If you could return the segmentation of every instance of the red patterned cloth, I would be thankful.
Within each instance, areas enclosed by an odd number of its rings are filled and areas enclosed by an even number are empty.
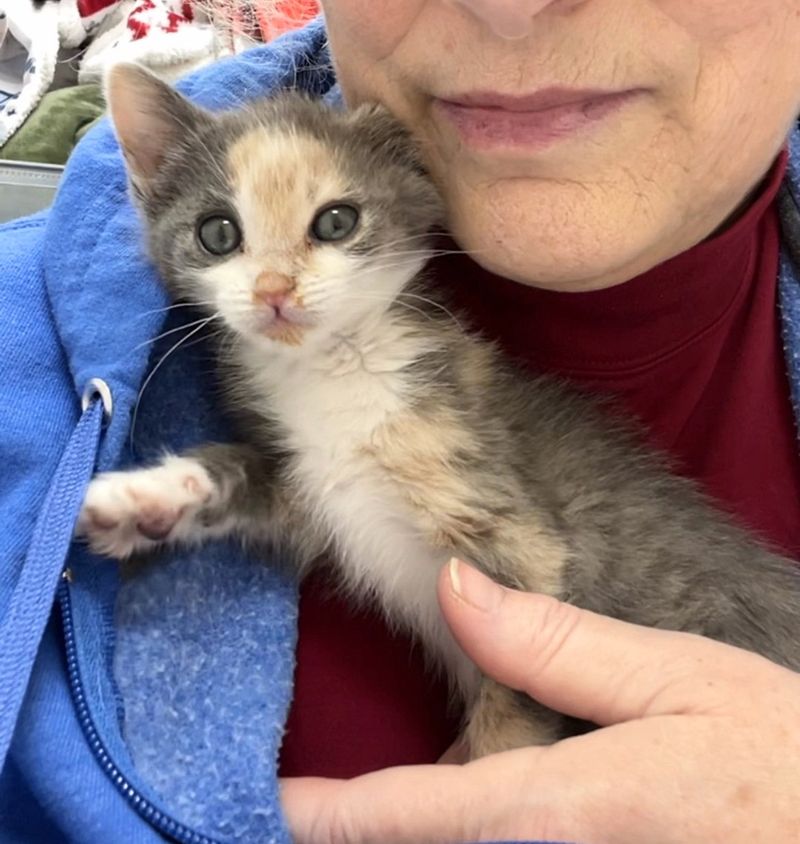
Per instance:
[[[82,18],[87,19],[117,4],[120,0],[78,0],[77,5],[79,14]]]
[[[279,0],[275,3],[263,4],[256,3],[256,13],[258,20],[262,39],[267,42],[284,33],[300,27],[315,17],[320,13],[320,4],[315,0]]]
[[[89,42],[79,64],[79,83],[98,82],[110,66],[119,62],[135,62],[146,66],[163,77],[171,80],[215,59],[236,51],[236,44],[230,37],[228,22],[221,17],[209,17],[202,4],[191,0],[62,0],[62,38],[69,47]]]
[[[311,20],[321,11],[317,0],[279,0],[275,3],[262,0],[217,0],[213,5],[199,0],[64,0],[70,24],[68,40],[75,46],[88,37],[92,37],[79,71],[79,82],[98,81],[110,65],[120,61],[132,61],[146,65],[163,77],[172,79],[196,67],[228,54],[240,52],[258,42],[268,41]]]

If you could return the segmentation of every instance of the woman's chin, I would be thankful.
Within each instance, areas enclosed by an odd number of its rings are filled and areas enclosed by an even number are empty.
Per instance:
[[[573,214],[569,213],[569,203],[562,203],[558,217],[548,219],[538,208],[527,208],[514,201],[514,197],[494,203],[488,210],[475,208],[461,195],[452,205],[453,236],[460,247],[469,253],[474,261],[489,272],[516,282],[546,289],[569,291],[585,291],[614,286],[638,275],[669,258],[673,232],[633,221],[627,212],[614,217],[607,214],[604,220],[592,220],[597,209],[576,207]],[[499,217],[517,218],[515,222],[503,227],[495,219],[492,208]]]

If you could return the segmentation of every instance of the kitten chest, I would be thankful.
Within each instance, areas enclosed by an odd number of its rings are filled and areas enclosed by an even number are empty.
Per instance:
[[[434,542],[429,525],[409,499],[395,472],[389,471],[384,458],[387,432],[392,430],[392,421],[409,417],[410,410],[400,385],[366,375],[340,379],[324,377],[306,385],[302,395],[286,391],[274,396],[269,406],[284,427],[286,443],[293,453],[291,474],[307,503],[309,517],[319,521],[335,550],[335,559],[348,590],[369,601],[377,600],[391,621],[415,632],[457,680],[464,693],[475,685],[476,671],[455,644],[440,614],[436,592],[438,573],[452,555],[452,550]]]

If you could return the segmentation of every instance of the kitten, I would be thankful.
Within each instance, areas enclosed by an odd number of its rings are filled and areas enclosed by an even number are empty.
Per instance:
[[[121,558],[169,543],[236,535],[250,541],[291,547],[302,575],[312,560],[328,552],[344,587],[358,598],[377,601],[391,621],[413,631],[453,680],[467,711],[466,735],[473,757],[518,746],[551,742],[575,729],[570,721],[485,678],[459,650],[439,614],[435,585],[441,566],[453,555],[469,560],[503,585],[550,594],[589,609],[640,624],[695,632],[755,651],[791,668],[800,668],[800,580],[789,561],[769,553],[710,507],[690,482],[672,476],[633,434],[611,424],[591,401],[553,380],[522,375],[490,343],[462,329],[441,306],[421,271],[431,251],[430,233],[444,219],[440,200],[404,128],[377,105],[339,113],[297,95],[283,95],[221,116],[205,113],[140,68],[118,67],[109,78],[110,108],[148,233],[150,252],[172,294],[201,304],[227,331],[224,360],[231,411],[243,424],[243,443],[208,445],[147,468],[99,475],[89,487],[78,530],[98,552]]]

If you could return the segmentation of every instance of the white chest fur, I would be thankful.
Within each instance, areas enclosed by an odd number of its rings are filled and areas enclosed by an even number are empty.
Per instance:
[[[368,453],[374,432],[396,414],[406,411],[409,405],[409,385],[403,368],[420,350],[413,337],[400,335],[388,344],[385,334],[379,344],[342,345],[329,350],[317,359],[303,359],[281,373],[261,370],[259,378],[264,378],[264,411],[276,415],[287,433],[287,444],[294,454],[294,473],[312,514],[332,539],[340,572],[347,588],[357,597],[380,603],[391,621],[415,632],[428,652],[441,661],[467,697],[471,696],[477,676],[476,670],[458,648],[440,614],[435,586],[442,566],[447,562],[447,553],[432,547],[425,539],[412,510],[384,468]]]

